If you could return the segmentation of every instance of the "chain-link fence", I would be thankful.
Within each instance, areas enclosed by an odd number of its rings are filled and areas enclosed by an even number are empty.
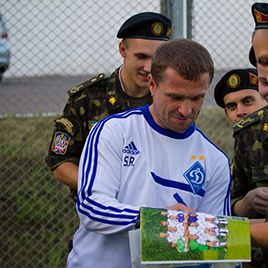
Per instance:
[[[230,156],[232,151],[232,136],[231,129],[221,110],[216,107],[213,97],[213,87],[223,72],[231,68],[249,67],[248,55],[254,23],[250,13],[250,8],[253,1],[235,0],[204,0],[182,1],[186,7],[185,11],[176,10],[176,1],[129,1],[113,0],[109,1],[63,0],[48,1],[24,0],[5,0],[0,4],[0,13],[4,16],[8,30],[11,52],[11,64],[0,85],[0,136],[2,140],[0,147],[0,200],[1,204],[0,217],[1,232],[0,237],[0,267],[6,268],[35,267],[64,267],[68,251],[68,244],[78,224],[75,206],[69,195],[68,189],[53,178],[45,163],[44,158],[47,152],[52,132],[54,116],[62,111],[67,99],[67,90],[73,86],[84,81],[94,74],[103,72],[108,74],[121,64],[121,59],[117,51],[118,41],[115,36],[119,27],[125,19],[138,12],[145,11],[168,12],[172,18],[178,12],[182,15],[189,14],[185,34],[206,46],[215,60],[216,73],[203,110],[197,123],[212,140]],[[175,28],[181,26],[174,24]]]

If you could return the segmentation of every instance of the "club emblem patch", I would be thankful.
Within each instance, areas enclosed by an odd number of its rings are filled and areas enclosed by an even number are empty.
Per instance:
[[[57,154],[65,155],[64,154],[66,153],[69,141],[70,141],[70,137],[65,133],[61,132],[56,132],[53,141],[51,150]]]
[[[183,174],[186,179],[191,187],[194,194],[197,194],[203,186],[205,181],[205,171],[202,165],[197,161]]]

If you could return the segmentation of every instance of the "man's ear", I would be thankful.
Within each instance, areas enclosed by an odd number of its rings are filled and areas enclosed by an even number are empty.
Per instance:
[[[149,89],[151,93],[151,95],[152,97],[155,93],[156,89],[156,85],[154,80],[153,79],[151,74],[149,74],[148,76],[149,80],[149,84],[148,82],[149,85]]]
[[[119,44],[119,52],[123,58],[126,56],[126,45],[124,41],[121,41]]]

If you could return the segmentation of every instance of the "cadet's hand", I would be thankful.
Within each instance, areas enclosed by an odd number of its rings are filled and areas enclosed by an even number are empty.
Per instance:
[[[187,212],[194,212],[194,209],[188,207],[182,204],[174,204],[176,205],[172,205],[168,207],[168,209],[173,210],[181,210]]]
[[[244,201],[247,206],[256,212],[266,215],[268,212],[268,187],[259,187],[255,189],[248,192],[244,198]]]

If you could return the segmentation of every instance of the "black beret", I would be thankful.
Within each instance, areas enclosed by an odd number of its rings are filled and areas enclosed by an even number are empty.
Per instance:
[[[218,106],[222,107],[223,108],[225,107],[224,102],[223,100],[225,95],[242,90],[248,89],[257,90],[258,92],[258,83],[257,70],[252,68],[247,68],[249,69],[234,69],[230,71],[225,74],[224,75],[215,86],[214,95],[215,100]]]
[[[120,28],[117,34],[117,38],[139,38],[143,39],[162,40],[166,40],[170,39],[171,31],[171,20],[167,17],[161,14],[152,12],[143,12],[135,15],[126,20]]]
[[[249,52],[249,60],[252,65],[256,67],[256,59],[255,52],[253,46],[252,46]]]
[[[252,6],[252,14],[254,18],[255,24],[255,30],[260,29],[268,29],[268,3],[254,3]]]
[[[251,8],[252,14],[254,18],[255,24],[255,30],[262,29],[268,29],[268,3],[254,3]],[[249,59],[252,65],[256,67],[256,60],[255,53],[253,47],[251,47],[249,54]]]

